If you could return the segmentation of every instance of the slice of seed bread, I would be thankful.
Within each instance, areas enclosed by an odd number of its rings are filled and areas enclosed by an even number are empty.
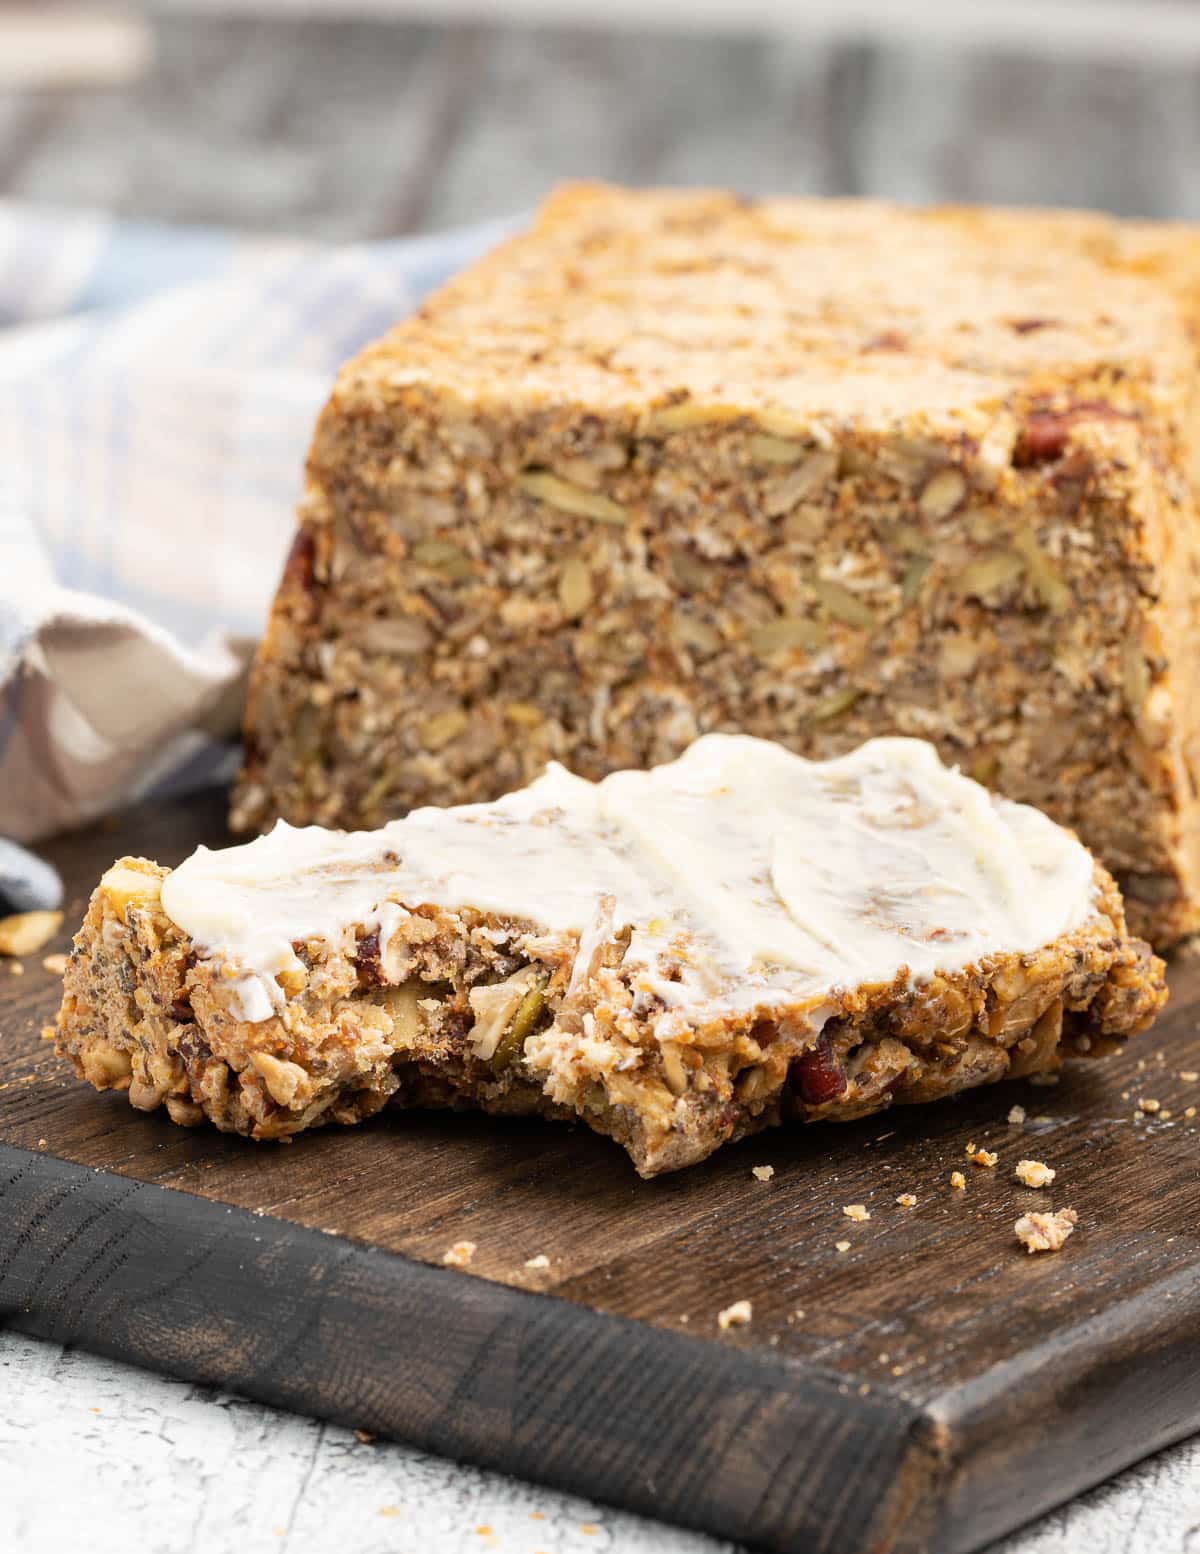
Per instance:
[[[644,1176],[698,1162],[726,1141],[783,1120],[849,1119],[899,1103],[926,1101],[1008,1076],[1052,1073],[1070,1051],[1092,1054],[1147,1025],[1166,999],[1162,962],[1126,930],[1118,888],[1078,841],[1034,810],[992,796],[915,740],[875,740],[837,761],[810,763],[764,740],[709,735],[673,764],[590,783],[559,770],[494,804],[419,811],[374,833],[277,830],[243,847],[194,854],[174,874],[139,858],[112,867],[95,891],[66,973],[58,1042],[81,1076],[100,1088],[125,1088],[133,1105],[263,1139],[282,1139],[322,1122],[354,1122],[390,1103],[577,1117],[623,1144]]]

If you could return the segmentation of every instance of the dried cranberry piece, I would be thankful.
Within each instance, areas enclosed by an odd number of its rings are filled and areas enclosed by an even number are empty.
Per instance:
[[[815,1044],[797,1059],[793,1067],[796,1086],[804,1103],[810,1105],[821,1105],[844,1094],[847,1088],[846,1074],[835,1057],[828,1037],[821,1033]]]
[[[1131,420],[1132,416],[1101,401],[1079,402],[1061,411],[1034,411],[1027,416],[1014,455],[1016,467],[1026,467],[1059,459],[1065,451],[1068,435],[1078,423],[1089,420]]]
[[[180,1023],[191,1023],[195,1018],[189,994],[184,989],[176,997],[170,1007],[168,1012],[171,1019]]]
[[[1074,423],[1070,415],[1044,412],[1037,412],[1027,417],[1016,451],[1014,461],[1020,468],[1061,458],[1065,450],[1068,433]]]
[[[893,330],[887,330],[869,339],[862,347],[863,353],[884,352],[902,352],[909,349],[910,342],[904,334]]]
[[[282,583],[292,591],[306,594],[312,592],[314,581],[315,544],[313,534],[309,529],[301,527],[296,532],[285,563]]]
[[[361,980],[366,984],[382,984],[383,974],[379,931],[375,930],[358,941],[353,959]]]

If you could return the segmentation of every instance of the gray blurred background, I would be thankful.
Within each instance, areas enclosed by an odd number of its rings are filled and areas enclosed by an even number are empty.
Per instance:
[[[1200,12],[1191,0],[967,0],[942,5],[926,0],[590,0],[212,0],[118,8],[0,2],[0,197],[101,206],[124,214],[333,238],[370,237],[474,220],[527,207],[556,179],[589,174],[639,183],[711,183],[742,189],[1087,205],[1131,215],[1200,218]]]

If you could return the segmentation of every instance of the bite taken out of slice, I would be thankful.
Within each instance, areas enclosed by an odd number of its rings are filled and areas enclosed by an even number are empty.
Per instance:
[[[172,873],[144,859],[123,858],[99,882],[67,968],[58,1047],[95,1087],[126,1089],[132,1105],[263,1139],[284,1139],[318,1123],[359,1121],[389,1103],[578,1118],[623,1144],[643,1176],[697,1163],[726,1141],[786,1120],[842,1120],[1013,1076],[1052,1072],[1071,1051],[1093,1055],[1149,1024],[1166,999],[1162,962],[1127,932],[1118,888],[1078,841],[1037,811],[990,795],[918,740],[877,739],[838,759],[811,763],[766,740],[714,733],[669,765],[588,782],[554,766],[527,788],[489,804],[421,809],[372,833],[278,827],[266,837],[220,852],[201,848]]]

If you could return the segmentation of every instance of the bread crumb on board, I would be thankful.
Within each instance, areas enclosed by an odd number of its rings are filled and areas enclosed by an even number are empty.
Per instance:
[[[542,1270],[550,1267],[550,1260],[548,1256],[544,1254],[539,1254],[525,1261],[524,1268],[531,1270]]]
[[[844,1216],[856,1222],[867,1222],[871,1217],[870,1211],[862,1204],[850,1204],[843,1207],[842,1212]]]
[[[965,1190],[966,1184],[966,1179],[962,1172],[955,1170],[950,1175],[950,1184],[952,1189],[959,1191]]]
[[[42,961],[43,969],[55,976],[64,976],[69,959],[65,953],[59,953],[44,957]]]
[[[1027,1114],[1025,1108],[1018,1104],[1011,1107],[1007,1116],[1007,1122],[1013,1126],[1022,1126],[1026,1120]]]
[[[775,1174],[775,1168],[770,1165],[757,1165],[752,1168],[751,1174],[758,1182],[766,1182],[772,1179]]]
[[[477,1249],[477,1243],[469,1240],[460,1240],[452,1245],[444,1254],[442,1260],[445,1265],[455,1267],[468,1267]]]
[[[748,1325],[752,1319],[752,1304],[749,1300],[741,1299],[718,1312],[717,1321],[720,1330],[725,1331],[732,1327],[738,1327]]]
[[[64,914],[60,911],[33,911],[24,913],[0,917],[0,954],[11,956],[31,955],[41,950],[50,940],[61,926]]]
[[[1061,1249],[1066,1240],[1073,1232],[1078,1220],[1077,1212],[1070,1207],[1061,1210],[1044,1213],[1033,1211],[1020,1217],[1014,1224],[1014,1234],[1030,1254],[1046,1251],[1055,1252]]]
[[[904,1208],[911,1208],[916,1206],[917,1202],[916,1196],[910,1192],[905,1192],[898,1195],[895,1200],[896,1204]]]
[[[1055,1179],[1056,1171],[1041,1161],[1026,1159],[1021,1159],[1014,1168],[1014,1176],[1025,1186],[1036,1189],[1046,1187]]]
[[[968,1151],[969,1157],[976,1166],[988,1169],[994,1169],[998,1162],[998,1154],[982,1148],[976,1148],[972,1146]]]

